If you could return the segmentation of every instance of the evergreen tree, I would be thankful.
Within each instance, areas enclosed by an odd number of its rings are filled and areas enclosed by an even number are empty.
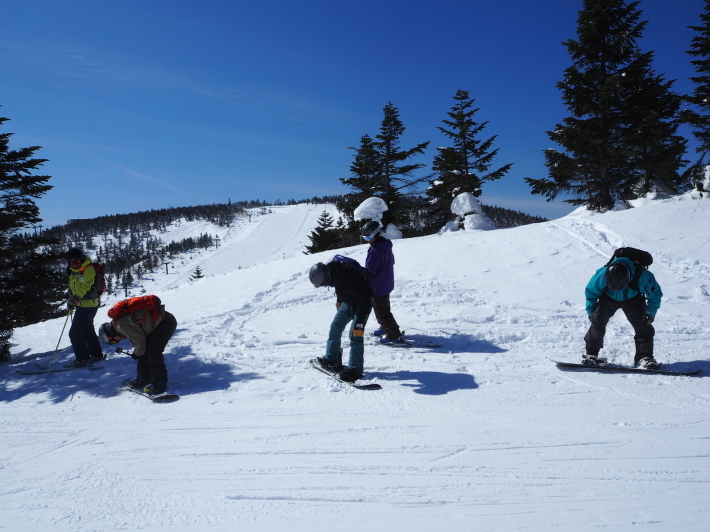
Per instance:
[[[197,280],[203,278],[204,276],[201,269],[199,265],[198,265],[195,270],[193,274],[190,278],[190,280]]]
[[[705,10],[700,16],[702,25],[688,27],[698,33],[691,39],[691,48],[687,53],[695,58],[690,63],[695,66],[697,76],[689,78],[695,85],[694,92],[686,99],[695,107],[683,111],[684,121],[690,124],[695,139],[700,143],[696,151],[701,154],[698,160],[689,170],[690,177],[697,189],[703,191],[703,185],[705,158],[710,150],[710,0],[705,0]]]
[[[424,153],[430,142],[421,143],[407,150],[400,149],[400,138],[405,130],[397,108],[389,101],[383,110],[383,119],[381,124],[380,131],[376,137],[376,147],[379,157],[379,172],[376,195],[382,198],[388,207],[383,216],[383,224],[394,223],[406,228],[410,221],[406,207],[402,201],[405,189],[414,187],[418,183],[423,181],[427,178],[413,178],[412,173],[426,165],[422,164],[409,164],[405,163],[413,156]]]
[[[636,43],[645,28],[646,22],[639,22],[638,0],[627,4],[625,0],[584,0],[578,19],[578,39],[564,42],[574,63],[565,72],[564,80],[556,84],[563,94],[563,99],[572,115],[547,134],[551,140],[562,146],[565,152],[552,149],[544,151],[549,177],[540,179],[525,178],[534,193],[546,196],[549,202],[560,194],[572,196],[566,202],[601,211],[611,209],[617,201],[627,202],[648,190],[652,181],[659,181],[675,191],[681,181],[677,175],[685,148],[684,141],[675,134],[678,126],[676,115],[680,101],[670,90],[671,84],[653,73],[651,66],[653,52],[641,53]]]
[[[472,108],[475,101],[469,97],[469,92],[459,89],[453,97],[456,103],[447,114],[450,118],[442,121],[446,127],[437,127],[451,142],[454,146],[437,148],[438,153],[434,158],[432,167],[435,176],[427,191],[427,196],[429,200],[428,223],[432,228],[441,228],[452,216],[450,209],[451,202],[456,195],[465,192],[469,192],[478,198],[482,194],[481,186],[484,181],[492,181],[502,178],[510,169],[513,164],[507,164],[493,171],[489,171],[493,159],[499,151],[491,147],[497,136],[493,136],[483,140],[477,138],[489,122],[477,123],[473,117],[480,109]]]
[[[311,245],[306,247],[304,254],[311,254],[334,249],[341,247],[341,235],[339,231],[334,228],[334,220],[324,209],[318,220],[318,225],[308,237],[311,241]]]
[[[41,235],[18,234],[21,230],[40,223],[39,210],[34,200],[39,198],[53,187],[46,184],[50,176],[32,174],[47,160],[33,158],[34,154],[40,147],[35,146],[11,151],[9,144],[11,133],[0,133],[0,310],[0,360],[7,360],[10,356],[10,339],[15,327],[50,317],[57,311],[60,291],[57,285],[58,275],[52,272],[52,262],[56,257],[38,252],[38,247],[56,242]],[[0,126],[9,119],[0,117]]]
[[[347,195],[342,207],[352,226],[352,212],[363,200],[373,196],[381,197],[390,209],[384,213],[383,223],[393,223],[406,227],[410,222],[405,202],[401,200],[405,194],[403,190],[414,187],[426,178],[414,178],[412,173],[426,165],[420,164],[408,164],[407,161],[414,155],[423,154],[430,142],[421,143],[408,150],[400,149],[400,138],[405,130],[397,108],[390,102],[383,108],[383,119],[379,131],[374,140],[368,135],[362,136],[359,148],[355,149],[356,153],[354,162],[350,167],[352,178],[340,180],[355,191]]]
[[[686,188],[687,179],[680,171],[681,167],[689,162],[683,158],[687,148],[687,141],[677,133],[680,122],[680,107],[684,98],[670,90],[674,81],[668,81],[654,73],[651,65],[653,53],[640,54],[639,59],[629,66],[625,73],[630,82],[622,88],[627,92],[623,96],[627,104],[623,121],[626,125],[628,143],[633,149],[631,163],[638,178],[632,190],[634,197],[641,197],[655,190],[677,194]]]

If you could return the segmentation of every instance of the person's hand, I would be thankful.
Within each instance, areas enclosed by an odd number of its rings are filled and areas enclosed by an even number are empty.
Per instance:
[[[118,354],[124,354],[129,356],[135,360],[137,360],[137,358],[133,353],[126,350],[121,347],[119,347],[114,351]]]
[[[653,323],[654,319],[654,317],[649,315],[644,315],[642,318],[642,322],[649,325]]]
[[[342,303],[340,301],[336,301],[335,306],[336,306],[336,310],[340,310],[339,309]]]

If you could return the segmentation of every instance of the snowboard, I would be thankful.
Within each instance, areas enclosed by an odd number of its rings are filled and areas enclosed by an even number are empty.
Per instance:
[[[364,390],[375,390],[383,388],[381,385],[376,383],[362,384],[358,384],[355,382],[348,382],[341,379],[338,374],[334,371],[330,371],[322,367],[316,359],[311,359],[310,363],[314,368],[323,373],[344,384],[346,384],[354,388]]]
[[[701,370],[696,370],[684,372],[659,369],[655,370],[611,364],[607,364],[596,366],[591,366],[578,363],[561,362],[550,359],[553,362],[562,370],[569,369],[593,371],[601,371],[633,373],[654,374],[677,376],[690,376],[699,374]]]
[[[379,337],[372,334],[370,335],[377,339],[374,343],[374,345],[393,348],[411,348],[415,347],[420,348],[428,348],[432,349],[444,347],[442,344],[437,344],[430,342],[413,339],[408,338],[402,335],[404,342],[390,343],[379,343]]]
[[[128,387],[127,383],[133,379],[126,379],[120,383],[122,389],[144,397],[149,399],[155,403],[169,403],[177,401],[180,399],[180,396],[175,394],[167,394],[167,393],[152,395],[140,390]]]

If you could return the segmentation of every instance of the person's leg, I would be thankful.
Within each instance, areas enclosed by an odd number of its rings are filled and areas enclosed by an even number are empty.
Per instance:
[[[655,329],[652,325],[642,321],[646,311],[646,299],[641,295],[623,302],[621,307],[623,311],[635,332],[634,340],[636,348],[634,360],[634,365],[638,364],[639,360],[646,357],[653,358]]]
[[[584,338],[586,345],[586,352],[590,355],[597,356],[601,348],[602,348],[608,322],[618,309],[620,304],[604,294],[599,300],[595,309],[589,317],[591,324]]]
[[[325,360],[331,364],[342,364],[341,336],[343,332],[353,317],[352,310],[347,304],[342,302],[334,317],[330,327],[326,348]]]
[[[88,362],[90,358],[90,353],[86,338],[89,334],[86,330],[88,328],[92,329],[94,336],[97,336],[93,330],[93,321],[99,307],[76,307],[73,313],[72,324],[68,333],[73,350],[77,361]],[[99,345],[99,352],[101,350]]]
[[[391,311],[389,295],[380,296],[373,298],[373,308],[376,319],[380,327],[385,333],[387,338],[391,340],[395,340],[401,337],[401,331]]]
[[[164,318],[148,337],[145,356],[149,370],[150,377],[150,381],[154,383],[159,382],[166,384],[168,380],[168,376],[163,354],[167,344],[175,332],[177,325],[175,317],[170,313],[166,312]]]
[[[356,324],[354,319],[350,329],[349,338],[350,342],[350,346],[348,367],[355,369],[361,376],[363,374],[364,366],[364,336],[354,336],[354,329],[356,325],[360,325],[364,328],[370,313],[364,318],[364,322]],[[357,313],[358,309],[354,309],[354,313]]]

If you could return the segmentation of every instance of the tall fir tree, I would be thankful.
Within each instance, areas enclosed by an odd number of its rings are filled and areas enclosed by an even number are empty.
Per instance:
[[[687,53],[694,58],[691,63],[695,68],[697,75],[690,78],[695,86],[692,94],[687,96],[687,100],[692,104],[693,108],[684,110],[683,115],[684,121],[691,126],[693,135],[699,144],[696,150],[700,155],[697,161],[689,170],[689,176],[695,187],[701,191],[710,192],[705,190],[703,185],[704,177],[705,158],[710,151],[710,0],[705,0],[704,12],[700,16],[701,25],[688,27],[697,33],[691,40],[691,48]]]
[[[540,179],[526,178],[534,194],[544,195],[549,201],[561,194],[571,196],[566,202],[600,211],[611,209],[617,200],[625,203],[649,190],[651,182],[657,181],[674,191],[679,185],[678,171],[683,163],[684,141],[677,135],[679,98],[670,91],[671,83],[654,74],[651,65],[653,52],[642,53],[636,44],[645,27],[637,1],[628,3],[624,0],[584,0],[578,19],[578,39],[564,42],[574,63],[565,70],[564,80],[557,84],[563,95],[563,99],[572,115],[547,134],[551,140],[563,147],[565,152],[553,149],[544,151],[549,177]]]
[[[351,188],[352,192],[344,195],[338,206],[340,210],[344,212],[348,221],[352,222],[353,212],[362,201],[375,195],[378,191],[378,184],[380,180],[380,155],[375,142],[367,133],[361,137],[359,146],[350,148],[355,151],[354,160],[350,167],[351,177],[340,179],[341,182]]]
[[[41,148],[36,146],[12,150],[8,144],[13,133],[0,133],[0,309],[0,360],[7,360],[10,356],[10,341],[14,328],[55,316],[61,297],[60,275],[52,266],[57,257],[42,251],[40,247],[58,243],[53,239],[21,232],[39,224],[42,220],[39,216],[39,209],[34,200],[40,198],[53,187],[47,184],[50,176],[32,174],[48,160],[34,158],[34,153]],[[9,119],[0,117],[0,126]]]
[[[406,163],[410,158],[416,155],[423,155],[430,142],[419,143],[410,149],[400,149],[400,139],[406,129],[399,117],[399,111],[390,101],[383,109],[383,119],[380,127],[380,131],[376,137],[376,148],[379,154],[380,168],[379,182],[377,184],[378,196],[384,200],[388,207],[388,211],[383,214],[383,224],[392,223],[406,228],[411,222],[407,207],[403,199],[405,189],[413,190],[416,185],[427,178],[413,178],[413,172],[424,167],[422,163]]]
[[[413,190],[425,177],[417,178],[412,175],[425,164],[407,162],[412,156],[424,154],[429,142],[420,143],[409,149],[401,149],[400,139],[405,130],[397,109],[390,101],[383,109],[383,117],[379,132],[373,140],[368,134],[361,138],[360,146],[356,149],[355,159],[350,168],[351,178],[340,180],[355,191],[347,195],[343,206],[352,225],[351,214],[359,203],[368,197],[377,196],[384,200],[388,207],[383,217],[383,223],[394,223],[404,228],[411,223],[407,202],[403,200],[406,188]]]
[[[460,193],[469,192],[477,197],[481,195],[483,182],[499,180],[512,168],[512,162],[494,170],[490,170],[492,161],[499,151],[491,148],[498,135],[492,136],[484,140],[478,138],[488,122],[477,123],[473,117],[481,108],[473,108],[475,100],[470,97],[468,91],[459,89],[453,97],[456,103],[447,114],[450,118],[443,120],[445,127],[437,127],[449,140],[453,146],[437,148],[438,152],[433,161],[432,169],[435,173],[426,194],[428,199],[428,225],[433,229],[438,229],[453,217],[450,208],[452,199]]]

